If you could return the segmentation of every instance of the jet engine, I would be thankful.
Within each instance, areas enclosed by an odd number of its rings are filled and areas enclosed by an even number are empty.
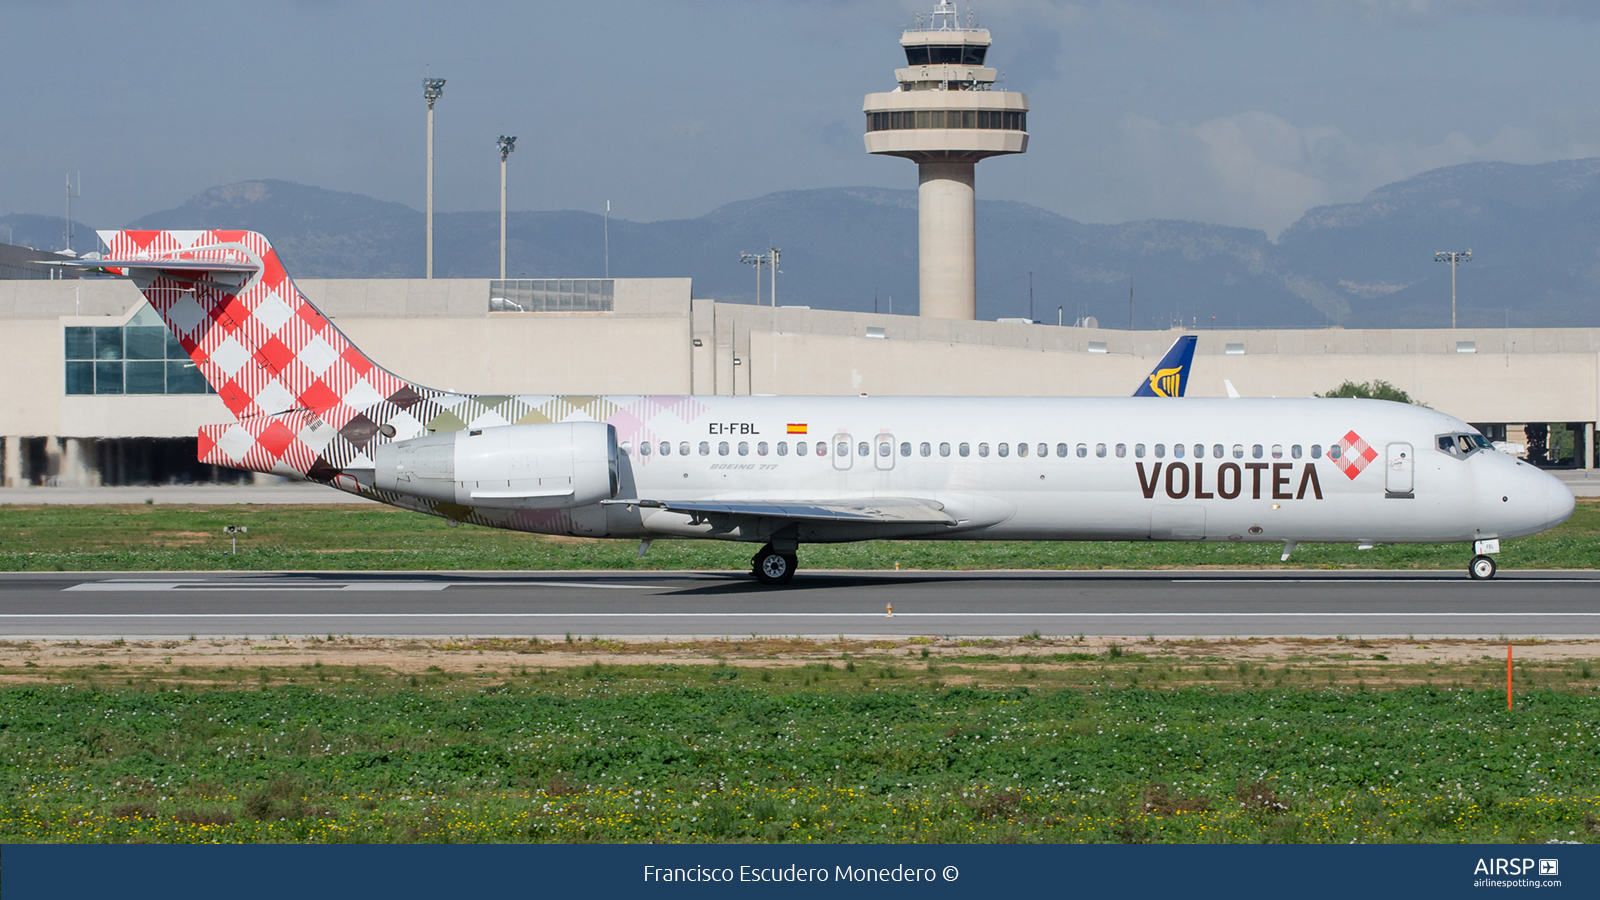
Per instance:
[[[374,482],[378,488],[439,501],[479,507],[525,509],[563,509],[589,505],[614,497],[618,490],[618,450],[615,428],[604,423],[564,423],[508,425],[430,435],[381,445],[374,450]]]

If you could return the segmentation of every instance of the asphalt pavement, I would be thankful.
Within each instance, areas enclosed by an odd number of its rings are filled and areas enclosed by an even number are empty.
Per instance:
[[[0,637],[351,635],[394,636],[558,636],[925,635],[1015,636],[1024,634],[1189,637],[1305,636],[1526,637],[1600,637],[1600,571],[1505,572],[1485,583],[1456,572],[1275,572],[1209,570],[1144,572],[801,572],[788,587],[764,589],[744,574],[691,572],[45,573],[0,573]]]

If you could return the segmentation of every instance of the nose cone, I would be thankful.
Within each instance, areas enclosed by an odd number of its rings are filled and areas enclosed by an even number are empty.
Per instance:
[[[1544,508],[1546,516],[1545,528],[1552,528],[1565,522],[1575,511],[1575,495],[1563,482],[1547,473],[1539,472],[1544,480],[1545,495]]]

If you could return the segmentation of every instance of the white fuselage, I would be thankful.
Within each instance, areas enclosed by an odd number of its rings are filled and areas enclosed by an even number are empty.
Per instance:
[[[1451,542],[1527,535],[1557,525],[1572,513],[1573,495],[1558,479],[1493,449],[1453,455],[1438,448],[1439,436],[1474,431],[1458,419],[1426,408],[1379,401],[1320,399],[676,397],[605,397],[621,446],[619,499],[788,501],[910,497],[942,504],[956,525],[802,525],[801,543],[900,537],[1000,540],[1156,540],[1373,542]],[[533,522],[500,521],[503,527],[614,537],[699,537],[754,541],[768,538],[758,522],[733,525],[674,511],[616,504],[578,508]],[[1371,460],[1355,463],[1367,446]]]

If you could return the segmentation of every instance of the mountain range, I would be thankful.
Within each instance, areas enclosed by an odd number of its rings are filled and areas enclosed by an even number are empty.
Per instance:
[[[1466,326],[1600,325],[1600,158],[1533,165],[1478,163],[1437,169],[1379,188],[1357,203],[1316,207],[1273,241],[1262,231],[1185,221],[1153,220],[1114,225],[1082,223],[1021,202],[977,201],[979,318],[1029,316],[1048,323],[1091,315],[1113,328],[1130,322],[1140,328],[1186,325],[1253,326],[1445,327],[1450,322],[1450,270],[1432,259],[1436,250],[1473,250],[1473,261],[1458,270],[1458,322]],[[579,211],[512,212],[507,216],[509,277],[598,277],[608,270],[617,277],[691,276],[696,297],[752,303],[755,275],[738,255],[780,245],[779,303],[821,308],[914,313],[917,288],[916,191],[873,188],[831,188],[782,192],[725,205],[697,218],[640,223]],[[210,188],[180,206],[127,223],[132,228],[246,228],[267,234],[292,273],[301,277],[421,277],[424,269],[424,216],[403,204],[277,180],[260,180]],[[435,276],[495,277],[498,265],[498,214],[490,211],[435,215]],[[29,246],[60,247],[64,222],[58,217],[16,214],[0,217],[0,235]],[[78,250],[92,246],[91,228],[78,223]]]

